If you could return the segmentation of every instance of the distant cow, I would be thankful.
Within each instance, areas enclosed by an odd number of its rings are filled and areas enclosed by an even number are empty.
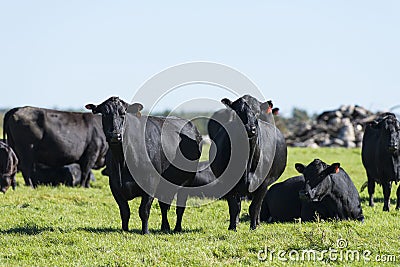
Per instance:
[[[2,193],[5,193],[10,186],[14,189],[15,189],[16,184],[15,175],[17,171],[18,160],[16,155],[10,146],[9,146],[3,142],[0,141],[0,189]]]
[[[255,98],[249,95],[245,95],[241,98],[246,101],[249,106],[253,111],[257,117],[261,120],[271,123],[273,123],[273,115],[278,114],[279,108],[273,108],[273,104],[271,100],[263,103],[259,101]],[[234,111],[228,108],[224,108],[217,111],[213,114],[208,123],[207,128],[210,139],[213,140],[220,128],[227,124],[229,122],[233,120],[235,115]]]
[[[55,185],[63,184],[69,186],[75,186],[80,185],[81,179],[81,170],[79,164],[75,163],[61,167],[49,167],[42,164],[37,164],[35,170],[32,175],[37,183],[39,184],[57,186]],[[91,170],[89,173],[89,178],[92,182],[95,178]]]
[[[142,234],[148,234],[148,221],[151,205],[155,195],[159,197],[159,202],[162,215],[161,231],[170,231],[167,215],[172,200],[177,191],[166,182],[174,185],[185,186],[191,183],[195,176],[200,154],[199,145],[201,140],[201,136],[195,126],[189,121],[174,117],[164,117],[142,116],[140,112],[144,106],[137,103],[130,105],[117,97],[111,97],[99,105],[87,104],[86,108],[102,115],[103,130],[110,147],[110,152],[106,158],[109,177],[110,189],[119,207],[122,223],[122,230],[128,231],[130,212],[128,201],[136,197],[142,197],[139,209],[139,214],[142,221]],[[181,231],[182,218],[185,206],[177,207],[177,221],[174,231]],[[176,161],[186,159],[191,162],[186,170],[179,168]],[[168,127],[168,130],[163,130],[163,126]],[[160,174],[164,179],[158,179]],[[145,189],[142,183],[146,185]],[[162,192],[162,195],[157,194]]]
[[[272,124],[263,121],[258,119],[260,112],[260,105],[251,105],[250,103],[244,96],[233,102],[226,98],[220,101],[235,113],[233,118],[222,127],[221,126],[215,136],[211,136],[214,143],[210,149],[210,158],[215,157],[211,165],[211,170],[219,180],[226,180],[225,184],[229,183],[238,176],[238,180],[224,197],[228,202],[230,218],[229,230],[235,230],[238,222],[241,208],[241,200],[243,196],[248,196],[252,198],[252,202],[249,209],[250,219],[250,229],[255,229],[259,222],[259,217],[262,201],[265,195],[268,186],[278,179],[285,169],[287,158],[287,150],[284,138],[280,131]],[[248,153],[243,150],[248,148]]]
[[[395,115],[391,113],[386,113],[379,119],[367,125],[364,134],[362,144],[362,161],[366,171],[368,180],[369,203],[370,207],[374,205],[373,197],[375,189],[375,183],[378,183],[382,185],[384,197],[384,203],[383,210],[389,212],[391,187],[393,181],[397,184],[400,180],[400,144],[400,124]],[[397,190],[397,202],[396,209],[400,209],[400,185]]]
[[[364,221],[364,218],[360,202],[360,198],[358,192],[348,174],[340,167],[340,163],[335,163],[329,165],[318,159],[316,159],[307,166],[296,162],[295,167],[298,172],[302,173],[305,179],[305,185],[304,189],[300,191],[300,198],[303,200],[313,204],[313,210],[307,209],[302,206],[301,217],[303,221],[313,220],[315,211],[318,213],[321,219],[332,219],[347,220],[345,219]]]
[[[12,109],[5,114],[3,126],[4,128],[4,139],[7,139],[7,143],[13,148],[19,159],[18,169],[21,170],[26,185],[35,186],[39,183],[32,175],[35,170],[37,164],[43,164],[50,167],[62,167],[69,164],[75,163],[79,164],[82,172],[80,181],[82,186],[88,187],[90,179],[89,175],[91,168],[99,168],[105,165],[105,157],[108,147],[102,128],[100,116],[96,116],[90,113],[67,112],[33,107],[21,107]]]

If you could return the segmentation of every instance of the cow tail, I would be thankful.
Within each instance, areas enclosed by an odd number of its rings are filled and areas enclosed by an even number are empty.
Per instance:
[[[9,112],[8,112],[4,115],[3,122],[3,139],[6,144],[8,143],[6,137],[7,137],[6,133],[7,129],[7,121],[9,116]]]

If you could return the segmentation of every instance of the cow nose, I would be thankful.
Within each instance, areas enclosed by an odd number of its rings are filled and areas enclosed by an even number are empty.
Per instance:
[[[251,133],[254,134],[256,133],[256,126],[252,126],[251,129]]]
[[[110,140],[112,143],[116,143],[121,141],[122,139],[122,135],[119,133],[111,133],[110,136]]]

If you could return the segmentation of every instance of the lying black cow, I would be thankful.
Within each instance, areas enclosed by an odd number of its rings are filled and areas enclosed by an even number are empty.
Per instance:
[[[292,222],[296,219],[301,217],[302,204],[303,204],[298,193],[305,188],[305,181],[304,176],[297,176],[288,179],[282,182],[272,185],[268,190],[264,198],[260,214],[260,220],[271,223],[272,222]]]
[[[384,197],[384,203],[383,210],[389,212],[391,187],[393,181],[396,183],[400,181],[400,124],[395,115],[391,113],[385,113],[380,119],[369,124],[366,127],[362,143],[362,161],[366,171],[368,180],[369,204],[370,206],[374,206],[373,196],[375,189],[375,183],[378,183],[382,185]],[[397,190],[397,202],[396,209],[400,209],[400,185]]]
[[[32,175],[38,184],[56,186],[62,184],[69,186],[75,186],[80,185],[81,179],[81,170],[79,164],[72,164],[61,167],[49,167],[42,164],[37,164],[35,169]],[[89,179],[94,182],[95,179],[93,174],[90,170],[89,175]]]
[[[299,163],[295,164],[295,169],[302,173],[305,179],[305,185],[304,189],[300,191],[300,198],[305,201],[312,204],[311,208],[305,208],[302,204],[301,217],[303,221],[309,221],[314,219],[316,211],[321,219],[355,220],[364,221],[364,218],[360,202],[360,198],[358,192],[348,174],[340,167],[340,163],[336,163],[329,165],[318,159],[316,159],[307,166]]]
[[[119,207],[122,223],[122,230],[128,231],[130,212],[128,201],[136,197],[142,197],[139,209],[139,214],[142,221],[142,234],[148,234],[148,221],[151,205],[155,195],[159,198],[160,207],[162,214],[162,223],[161,228],[164,232],[170,230],[167,214],[172,200],[177,191],[172,185],[189,185],[195,176],[200,154],[199,145],[202,138],[195,126],[189,121],[173,117],[164,117],[142,116],[140,112],[144,106],[137,103],[130,105],[116,97],[112,97],[99,105],[87,104],[86,108],[102,115],[103,130],[110,147],[110,152],[107,156],[106,161],[111,191]],[[177,221],[174,231],[181,231],[182,218],[185,206],[177,206]],[[192,162],[184,169],[178,168],[177,160],[183,160],[183,158]],[[163,126],[169,129],[164,131]]]
[[[249,95],[245,95],[241,98],[246,101],[249,106],[255,114],[259,119],[270,123],[274,123],[273,115],[278,115],[279,108],[273,108],[273,104],[271,100],[263,103],[259,101],[255,98]],[[207,126],[208,133],[211,140],[215,139],[214,138],[222,125],[222,127],[234,119],[235,113],[234,111],[228,108],[224,108],[226,109],[221,109],[217,111],[211,116]]]
[[[14,189],[15,189],[16,183],[15,175],[17,171],[18,159],[12,148],[5,143],[0,141],[0,192],[5,193],[10,186]]]
[[[259,216],[262,202],[268,186],[278,179],[285,169],[287,158],[287,150],[284,138],[280,131],[272,124],[258,119],[256,114],[260,115],[260,109],[259,105],[255,105],[251,108],[248,101],[242,97],[233,102],[228,99],[221,100],[227,107],[235,112],[232,120],[219,129],[215,136],[212,136],[214,144],[210,147],[210,158],[215,157],[211,165],[211,169],[217,178],[227,184],[230,182],[235,182],[224,197],[228,202],[230,218],[230,224],[228,229],[235,230],[238,222],[241,208],[241,198],[248,195],[252,200],[249,210],[250,218],[250,228],[254,230],[259,223]],[[237,176],[239,180],[234,180]]]
[[[19,159],[18,169],[22,172],[26,185],[34,187],[39,183],[32,175],[38,163],[51,167],[62,167],[69,164],[78,163],[82,171],[81,178],[81,186],[89,187],[89,173],[92,168],[99,168],[105,165],[105,157],[108,147],[101,125],[101,117],[88,113],[66,112],[33,107],[22,107],[12,109],[5,114],[3,126],[4,128],[4,139],[7,139],[7,143],[13,148]]]

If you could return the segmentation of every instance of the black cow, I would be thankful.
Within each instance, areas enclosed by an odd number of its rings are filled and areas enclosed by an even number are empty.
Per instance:
[[[278,114],[279,108],[273,108],[273,104],[271,100],[263,103],[259,101],[255,98],[249,95],[245,95],[241,98],[246,101],[249,106],[253,111],[258,118],[262,120],[270,123],[274,123],[273,115]],[[211,117],[208,123],[207,128],[210,139],[213,140],[221,127],[222,127],[234,119],[235,113],[233,110],[226,108],[225,109],[221,109],[215,112]]]
[[[10,186],[14,189],[15,189],[16,184],[15,175],[17,171],[18,159],[12,148],[5,143],[0,141],[0,189],[2,193],[5,193]]]
[[[257,113],[259,116],[259,105],[256,105],[252,108],[248,101],[242,97],[233,102],[226,98],[221,101],[229,108],[234,111],[233,119],[218,130],[217,134],[213,138],[213,144],[210,149],[210,158],[215,157],[211,164],[211,168],[216,177],[227,182],[236,182],[224,197],[228,202],[230,218],[230,224],[228,229],[235,230],[238,222],[241,206],[241,200],[243,196],[248,196],[252,198],[252,202],[249,209],[250,219],[250,228],[254,230],[259,223],[259,217],[262,201],[265,195],[268,186],[278,179],[285,169],[287,158],[287,150],[284,138],[280,131],[272,124],[257,119]],[[237,181],[232,180],[239,176]],[[243,149],[248,149],[248,153]]]
[[[74,163],[74,164],[67,165],[62,167],[49,167],[45,165],[41,164],[37,164],[35,169],[32,175],[37,183],[39,184],[56,186],[62,184],[69,186],[75,186],[80,185],[81,179],[81,170],[79,164]],[[90,170],[89,175],[89,179],[94,182],[95,179],[93,174]]]
[[[142,116],[140,112],[144,106],[137,103],[130,105],[117,97],[111,97],[99,105],[89,104],[85,106],[93,112],[102,114],[103,129],[110,147],[110,152],[107,156],[106,161],[111,191],[119,207],[122,223],[122,230],[128,231],[130,212],[128,201],[136,197],[142,197],[139,209],[139,214],[142,221],[142,234],[148,234],[148,221],[151,205],[155,195],[159,198],[160,207],[162,214],[162,221],[161,230],[166,231],[170,230],[167,214],[176,191],[168,182],[175,185],[189,185],[195,176],[200,154],[199,145],[201,140],[201,136],[195,126],[189,121],[173,117],[164,117]],[[185,207],[184,203],[176,208],[177,220],[175,231],[181,231],[182,218]],[[177,162],[184,158],[191,161],[186,168],[180,168]],[[163,130],[163,126],[168,126],[168,130]]]
[[[389,212],[391,187],[393,181],[396,183],[400,181],[400,128],[400,124],[395,115],[391,113],[386,113],[379,119],[369,124],[367,124],[363,138],[362,145],[362,161],[366,171],[368,180],[369,204],[370,206],[374,206],[373,196],[375,189],[375,183],[378,183],[382,185],[384,197],[384,203],[383,210]],[[397,190],[397,202],[396,209],[400,209],[400,185]]]
[[[78,163],[82,171],[81,179],[81,186],[89,187],[89,173],[92,168],[99,168],[105,165],[105,157],[108,147],[101,125],[101,118],[90,113],[67,112],[33,107],[20,107],[12,109],[5,114],[3,126],[4,128],[4,140],[7,136],[7,143],[13,148],[19,159],[18,169],[21,170],[26,185],[34,187],[39,183],[32,175],[35,169],[36,164],[40,163],[50,167],[60,167],[74,163]]]
[[[264,198],[260,214],[260,220],[268,222],[289,222],[301,217],[302,203],[301,198],[300,200],[299,192],[304,189],[305,185],[305,180],[303,176],[297,176],[288,179],[282,182],[272,185],[268,190]]]
[[[305,189],[300,191],[300,198],[305,201],[313,203],[312,210],[302,207],[301,216],[302,220],[305,221],[313,220],[315,215],[315,211],[318,213],[321,219],[355,220],[364,221],[364,217],[362,211],[359,194],[348,174],[340,167],[340,163],[335,163],[329,165],[318,159],[316,159],[307,166],[296,162],[295,167],[298,172],[302,173],[305,179]]]

